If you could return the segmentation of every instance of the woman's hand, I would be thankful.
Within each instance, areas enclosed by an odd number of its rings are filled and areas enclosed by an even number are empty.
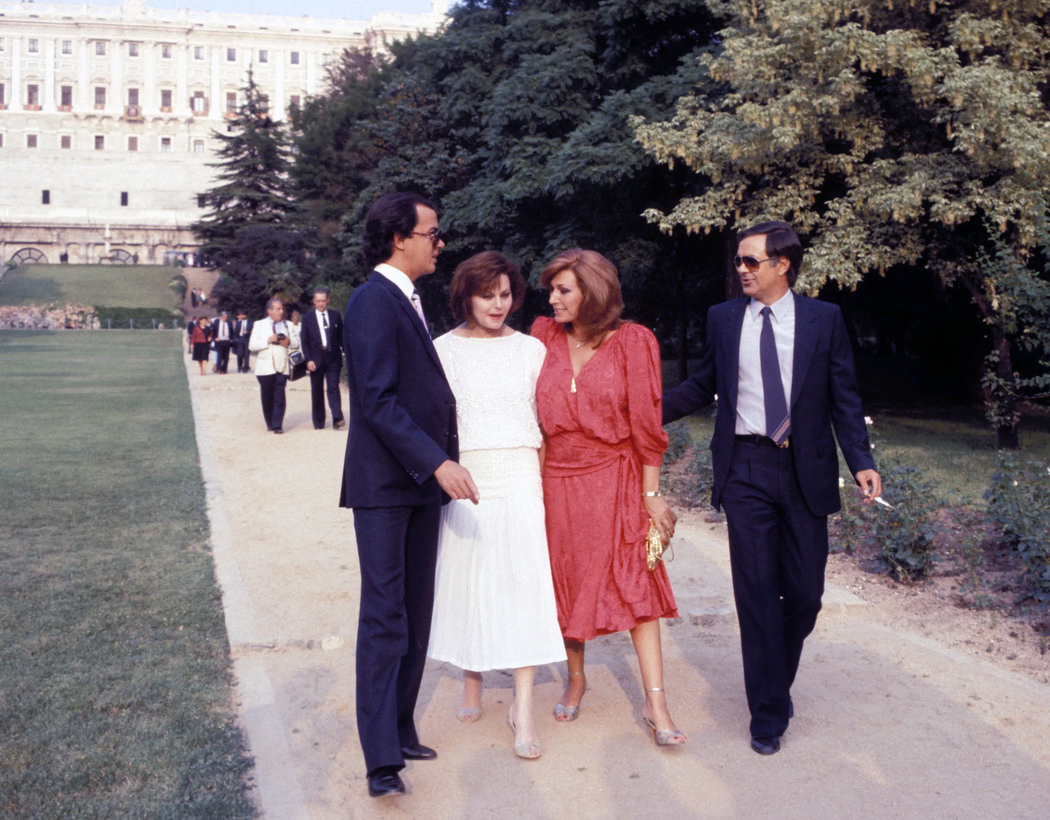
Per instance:
[[[643,502],[649,516],[655,524],[665,546],[669,543],[674,533],[677,517],[662,496],[643,496]]]

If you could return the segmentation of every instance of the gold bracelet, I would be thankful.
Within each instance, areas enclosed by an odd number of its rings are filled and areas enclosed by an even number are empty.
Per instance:
[[[662,492],[658,491],[654,491],[650,492],[642,492],[642,497],[662,497]]]

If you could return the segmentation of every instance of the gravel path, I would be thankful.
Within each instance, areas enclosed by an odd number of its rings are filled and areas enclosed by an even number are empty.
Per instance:
[[[238,704],[256,763],[255,790],[267,820],[334,820],[338,818],[735,818],[997,818],[1044,820],[1050,816],[1050,688],[912,632],[889,628],[873,617],[863,599],[832,587],[793,691],[796,714],[779,754],[765,759],[751,752],[724,526],[683,513],[669,570],[683,618],[664,624],[666,686],[673,715],[690,742],[678,750],[657,749],[641,723],[642,694],[636,661],[627,634],[599,639],[588,646],[588,689],[578,721],[559,725],[549,715],[563,688],[564,665],[544,667],[537,671],[538,726],[545,755],[535,762],[516,759],[504,717],[513,696],[510,673],[487,673],[482,719],[475,724],[458,723],[459,670],[431,662],[416,711],[422,741],[440,751],[437,761],[410,763],[403,774],[411,792],[403,798],[368,799],[354,716],[354,654],[358,577],[351,513],[336,507],[346,433],[311,429],[308,379],[289,385],[285,436],[266,435],[254,376],[199,374],[187,359],[216,560],[235,666]]]

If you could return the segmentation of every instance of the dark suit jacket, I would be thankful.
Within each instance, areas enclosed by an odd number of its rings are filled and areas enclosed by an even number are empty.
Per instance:
[[[340,502],[341,507],[374,507],[413,506],[446,500],[433,474],[446,459],[458,460],[458,438],[455,401],[429,334],[409,301],[395,285],[376,271],[369,280],[354,291],[346,308],[343,331],[350,395],[350,424]]]
[[[327,357],[337,357],[341,365],[342,326],[342,320],[338,312],[332,309],[327,309],[329,328],[327,332],[328,350],[322,349],[321,329],[320,329],[316,310],[311,309],[303,315],[300,341],[303,352],[307,361],[311,361],[318,365],[324,363]]]
[[[855,374],[852,352],[839,307],[796,294],[792,388],[790,402],[791,429],[790,440],[800,487],[812,515],[828,515],[839,509],[838,464],[835,443],[836,436],[852,474],[874,467]],[[706,341],[700,365],[686,381],[663,396],[663,419],[666,424],[710,404],[717,393],[719,399],[714,434],[711,442],[713,473],[712,502],[717,509],[728,473],[734,446],[740,339],[745,310],[750,300],[746,296],[715,306],[709,310]]]
[[[219,333],[219,328],[221,321],[218,317],[211,324],[211,338],[218,341]],[[227,320],[228,330],[228,341],[232,343],[235,339],[235,332],[234,328],[235,322]]]
[[[241,340],[240,334],[241,324],[243,323],[246,327],[246,334],[243,338],[244,345],[247,345],[248,341],[250,338],[254,322],[251,320],[236,320],[231,323],[232,327],[232,339],[235,344]]]

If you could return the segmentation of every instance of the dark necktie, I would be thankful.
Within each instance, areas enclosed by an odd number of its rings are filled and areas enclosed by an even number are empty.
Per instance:
[[[790,436],[790,420],[778,359],[775,338],[770,316],[771,308],[767,306],[762,309],[763,325],[760,338],[760,357],[766,418],[766,427],[767,435],[780,447]]]

